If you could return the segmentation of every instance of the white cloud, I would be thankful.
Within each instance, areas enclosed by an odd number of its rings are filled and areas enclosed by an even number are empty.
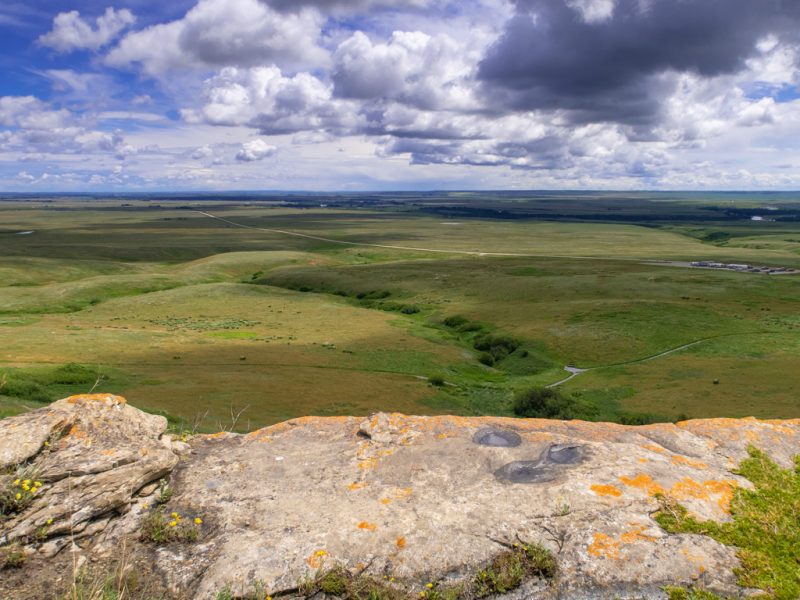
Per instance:
[[[259,138],[244,143],[236,155],[236,160],[244,162],[250,162],[259,161],[271,156],[276,152],[277,148],[271,145]]]
[[[443,109],[457,111],[470,110],[479,107],[474,93],[474,71],[482,48],[459,43],[446,34],[431,36],[419,31],[395,31],[387,43],[375,44],[360,30],[341,43],[335,53],[332,74],[337,96],[367,100],[392,100],[427,109]]]
[[[97,50],[108,44],[124,30],[136,22],[136,17],[127,9],[116,10],[109,6],[104,14],[96,19],[94,27],[82,17],[77,10],[61,13],[54,18],[52,30],[39,38],[39,43],[63,53],[84,49]]]
[[[322,19],[317,11],[309,9],[294,13],[281,13],[256,0],[200,0],[183,18],[167,23],[159,24],[128,34],[107,55],[106,64],[117,67],[139,64],[145,73],[155,77],[174,70],[216,68],[229,65],[245,66],[275,63],[292,67],[324,65],[327,61],[327,53],[317,45]]]
[[[65,109],[53,109],[46,103],[32,96],[0,96],[0,125],[9,128],[0,134],[0,149],[7,151],[15,151],[24,154],[110,154],[119,159],[135,154],[135,148],[126,142],[121,130],[110,131],[102,131],[91,128],[92,123],[82,118],[77,117]]]
[[[350,102],[332,99],[332,87],[309,73],[300,73],[291,77],[284,76],[278,68],[273,66],[245,69],[227,68],[206,82],[205,104],[198,109],[188,109],[183,111],[184,118],[191,123],[206,123],[214,125],[248,125],[269,134],[314,130],[329,130],[348,131],[354,129],[363,121],[358,114],[358,106]]]

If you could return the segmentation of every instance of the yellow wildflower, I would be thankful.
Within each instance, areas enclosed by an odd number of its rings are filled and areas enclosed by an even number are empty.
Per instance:
[[[391,582],[395,582],[395,578],[393,577],[392,577],[388,580]]]
[[[23,484],[22,487],[23,490],[26,491],[30,491],[30,486],[26,484]]]
[[[176,512],[172,512],[171,515],[174,519],[177,519],[179,516],[180,515]]]
[[[197,517],[194,519],[194,523],[198,525],[201,525],[203,522],[201,518]]]
[[[45,447],[49,447],[50,445],[49,441],[45,441],[44,444]]]
[[[49,527],[50,524],[51,526],[53,522],[53,519],[51,518],[47,520],[46,523]]]
[[[429,582],[429,583],[426,584],[426,588],[431,589],[434,587],[434,584]]]
[[[20,485],[20,479],[16,479],[14,482],[15,487]]]
[[[177,525],[177,521],[173,521],[175,520],[171,521],[170,520],[169,525],[171,527],[176,527]]]
[[[15,500],[20,500],[22,497],[21,493],[17,493],[15,497],[17,499]]]
[[[141,507],[145,510],[149,509],[149,504],[145,504]]]
[[[23,481],[23,485],[30,485],[31,481],[30,479],[26,479]]]
[[[35,487],[41,487],[42,485],[43,484],[39,481],[35,481],[34,484]]]

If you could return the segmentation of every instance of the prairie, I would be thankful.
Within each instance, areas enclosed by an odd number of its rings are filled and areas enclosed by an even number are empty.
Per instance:
[[[512,393],[527,386],[552,384],[564,379],[566,364],[589,370],[562,384],[562,389],[595,405],[596,418],[618,420],[629,413],[664,419],[710,416],[800,417],[793,391],[800,387],[796,356],[800,347],[800,276],[769,276],[664,266],[645,261],[702,259],[800,267],[800,225],[767,222],[669,223],[584,222],[571,219],[497,219],[429,214],[412,203],[386,206],[301,207],[266,202],[104,200],[0,201],[0,413],[12,414],[70,392],[108,390],[125,394],[131,402],[201,428],[250,428],[306,414],[364,414],[381,409],[412,413],[509,414]],[[82,378],[61,376],[70,363],[84,368]],[[661,357],[640,361],[686,344],[690,346]],[[203,210],[236,224],[213,219],[190,208]],[[659,220],[668,207],[658,201]]]

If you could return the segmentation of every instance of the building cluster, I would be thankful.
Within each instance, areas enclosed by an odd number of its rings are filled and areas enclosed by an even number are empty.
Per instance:
[[[799,273],[800,271],[795,269],[780,267],[756,266],[747,264],[733,263],[725,263],[710,261],[694,261],[690,263],[692,267],[729,270],[741,272],[760,273],[770,275]]]

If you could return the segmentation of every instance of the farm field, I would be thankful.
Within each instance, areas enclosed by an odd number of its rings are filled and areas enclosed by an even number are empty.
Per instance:
[[[650,209],[659,219],[635,224],[592,220],[611,200],[581,198],[570,218],[496,218],[431,214],[429,198],[364,206],[359,202],[323,207],[274,200],[28,199],[0,201],[0,416],[27,410],[69,393],[106,390],[124,394],[135,405],[166,414],[182,426],[203,429],[249,429],[302,415],[367,414],[381,409],[411,413],[510,414],[512,394],[527,387],[557,384],[566,377],[565,364],[586,370],[558,387],[591,408],[591,418],[628,421],[716,416],[800,417],[796,391],[800,386],[800,275],[774,276],[662,266],[649,261],[712,260],[800,268],[800,222],[688,220],[712,200],[635,203],[637,220]],[[463,198],[447,197],[435,209],[459,211]],[[757,211],[763,200],[747,198],[741,204]],[[672,222],[665,218],[671,207],[683,216]],[[503,198],[482,205],[506,207]],[[561,197],[559,207],[573,207]]]

